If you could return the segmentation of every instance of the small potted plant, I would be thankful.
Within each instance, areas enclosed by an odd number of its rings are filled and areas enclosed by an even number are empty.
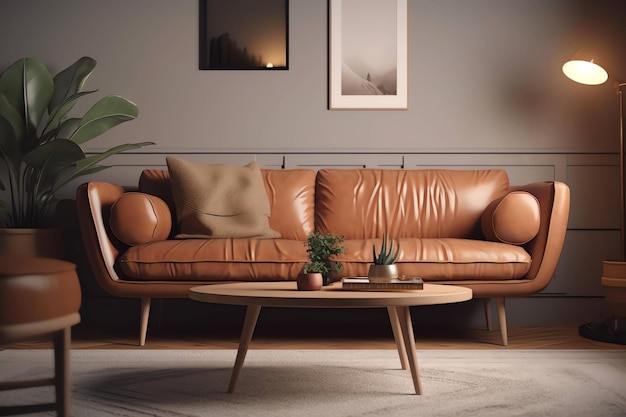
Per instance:
[[[398,278],[398,271],[395,262],[399,254],[399,244],[392,239],[388,240],[387,235],[383,235],[381,249],[377,256],[376,245],[373,245],[373,265],[370,266],[368,276],[369,281],[374,282],[388,282],[394,279]]]
[[[308,290],[320,289],[322,285],[329,285],[332,281],[332,274],[341,272],[343,268],[341,264],[331,259],[341,253],[345,252],[343,245],[343,235],[336,236],[329,233],[326,236],[319,232],[314,232],[309,235],[306,243],[309,262],[305,263],[302,273],[298,277],[298,288]]]

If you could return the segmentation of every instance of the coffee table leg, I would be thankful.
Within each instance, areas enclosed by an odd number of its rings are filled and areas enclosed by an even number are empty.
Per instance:
[[[410,310],[408,306],[404,306],[396,308],[401,328],[406,350],[408,356],[408,360],[416,394],[422,394],[422,389],[417,360],[415,342],[410,313]]]
[[[240,341],[236,359],[229,386],[228,393],[234,393],[242,367],[257,321],[262,306],[250,305],[247,308],[245,319],[240,339]]]
[[[401,369],[407,369],[407,355],[405,345],[403,338],[400,324],[396,307],[387,307],[389,317],[392,328],[394,339],[396,343],[397,348],[401,364]]]

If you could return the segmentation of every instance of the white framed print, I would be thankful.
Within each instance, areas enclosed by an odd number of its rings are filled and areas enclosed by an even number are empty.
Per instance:
[[[408,109],[408,7],[407,0],[329,0],[329,110],[341,109],[404,110]]]

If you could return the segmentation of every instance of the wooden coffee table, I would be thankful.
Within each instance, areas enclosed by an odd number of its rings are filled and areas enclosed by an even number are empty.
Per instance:
[[[424,289],[415,291],[353,291],[343,290],[340,282],[326,287],[319,291],[297,291],[296,282],[289,282],[266,282],[219,284],[195,287],[190,289],[190,298],[197,301],[222,304],[245,305],[247,309],[236,359],[228,390],[229,394],[234,392],[261,308],[262,307],[355,308],[386,307],[388,312],[402,368],[406,370],[408,361],[416,395],[423,393],[418,368],[414,336],[409,307],[416,306],[452,303],[466,301],[472,298],[472,289],[449,285],[424,284]]]

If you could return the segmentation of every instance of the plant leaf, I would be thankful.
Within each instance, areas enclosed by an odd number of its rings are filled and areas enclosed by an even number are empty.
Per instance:
[[[390,244],[389,251],[388,249],[388,254],[386,254],[386,264],[390,264],[393,263],[393,256],[394,242],[396,242],[392,239],[391,238]]]
[[[85,95],[92,94],[98,90],[91,90],[93,91],[88,91],[77,93],[69,97],[51,110],[46,126],[42,134],[42,140],[44,143],[54,136],[54,134],[58,132],[62,122],[66,115],[76,103],[79,98]],[[74,120],[80,120],[79,118]]]
[[[391,260],[391,264],[395,263],[399,255],[400,246],[398,240],[396,243],[396,251],[394,255],[393,255]]]
[[[0,158],[5,159],[8,165],[12,167],[16,165],[10,162],[19,157],[20,147],[15,133],[12,124],[2,115],[0,110]],[[0,96],[0,102],[2,97]]]
[[[90,168],[82,169],[79,176],[81,176],[93,174],[106,169],[110,168],[112,166],[100,165],[95,165],[91,167]],[[77,177],[72,177],[75,178]]]
[[[386,258],[387,243],[387,239],[386,235],[383,235],[382,242],[381,251],[379,256],[379,260],[381,264],[385,264]]]
[[[83,117],[77,129],[69,138],[71,140],[78,144],[82,144],[91,139],[100,135],[115,126],[126,121],[134,119],[138,116],[138,109],[136,105],[123,97],[114,95],[105,97],[96,103]]]
[[[129,150],[137,149],[145,146],[154,145],[154,142],[142,142],[138,143],[124,144],[113,147],[103,153],[95,154],[85,158],[77,163],[77,168],[83,169],[86,167],[91,166],[113,155]]]
[[[15,109],[4,94],[0,93],[0,116],[6,123],[0,129],[0,148],[4,149],[8,155],[15,155],[15,152],[9,152],[10,149],[19,150],[19,144],[20,140],[24,135],[24,130],[25,122],[17,109]],[[9,126],[5,126],[7,122]]]
[[[54,84],[54,89],[52,97],[48,106],[48,111],[51,115],[54,109],[58,107],[63,103],[67,103],[69,98],[82,91],[84,84],[96,65],[96,61],[89,57],[83,57],[67,68],[55,75],[53,80]],[[74,102],[60,118],[62,118],[73,106]]]
[[[98,90],[82,92],[82,89],[87,79],[92,72],[96,65],[96,61],[89,57],[82,57],[69,67],[57,74],[54,78],[54,90],[52,98],[48,106],[48,112],[50,115],[42,135],[44,142],[53,137],[55,132],[63,120],[76,103],[78,98],[84,95],[90,94]]]
[[[24,70],[24,65],[25,59],[21,59],[5,69],[0,76],[0,94],[4,95],[10,104],[14,109],[18,110],[23,118],[24,104],[24,95],[22,78]]]
[[[52,76],[44,65],[40,62],[32,58],[25,58],[17,61],[5,70],[0,77],[0,92],[6,96],[9,102],[21,115],[25,123],[25,135],[30,136],[35,135],[39,124],[45,113],[54,89]]]
[[[11,220],[10,222],[11,217],[9,209],[9,205],[5,200],[1,199],[0,200],[0,227],[6,227],[10,226]]]
[[[70,134],[76,130],[81,120],[80,118],[70,118],[63,121],[60,126],[57,134],[61,136],[62,137],[69,137]]]
[[[76,166],[73,172],[56,183],[53,188],[53,192],[65,185],[74,179],[78,177],[96,172],[108,168],[108,166],[102,166],[98,165],[99,162],[115,154],[128,150],[137,149],[142,147],[155,144],[152,142],[140,142],[142,143],[123,144],[112,148],[103,153],[91,155],[83,158],[76,163]]]
[[[56,175],[64,169],[80,160],[85,158],[85,154],[79,146],[73,142],[66,139],[58,139],[49,142],[34,149],[25,155],[23,160],[26,165],[35,169],[41,171],[41,179],[37,185],[51,185]]]

